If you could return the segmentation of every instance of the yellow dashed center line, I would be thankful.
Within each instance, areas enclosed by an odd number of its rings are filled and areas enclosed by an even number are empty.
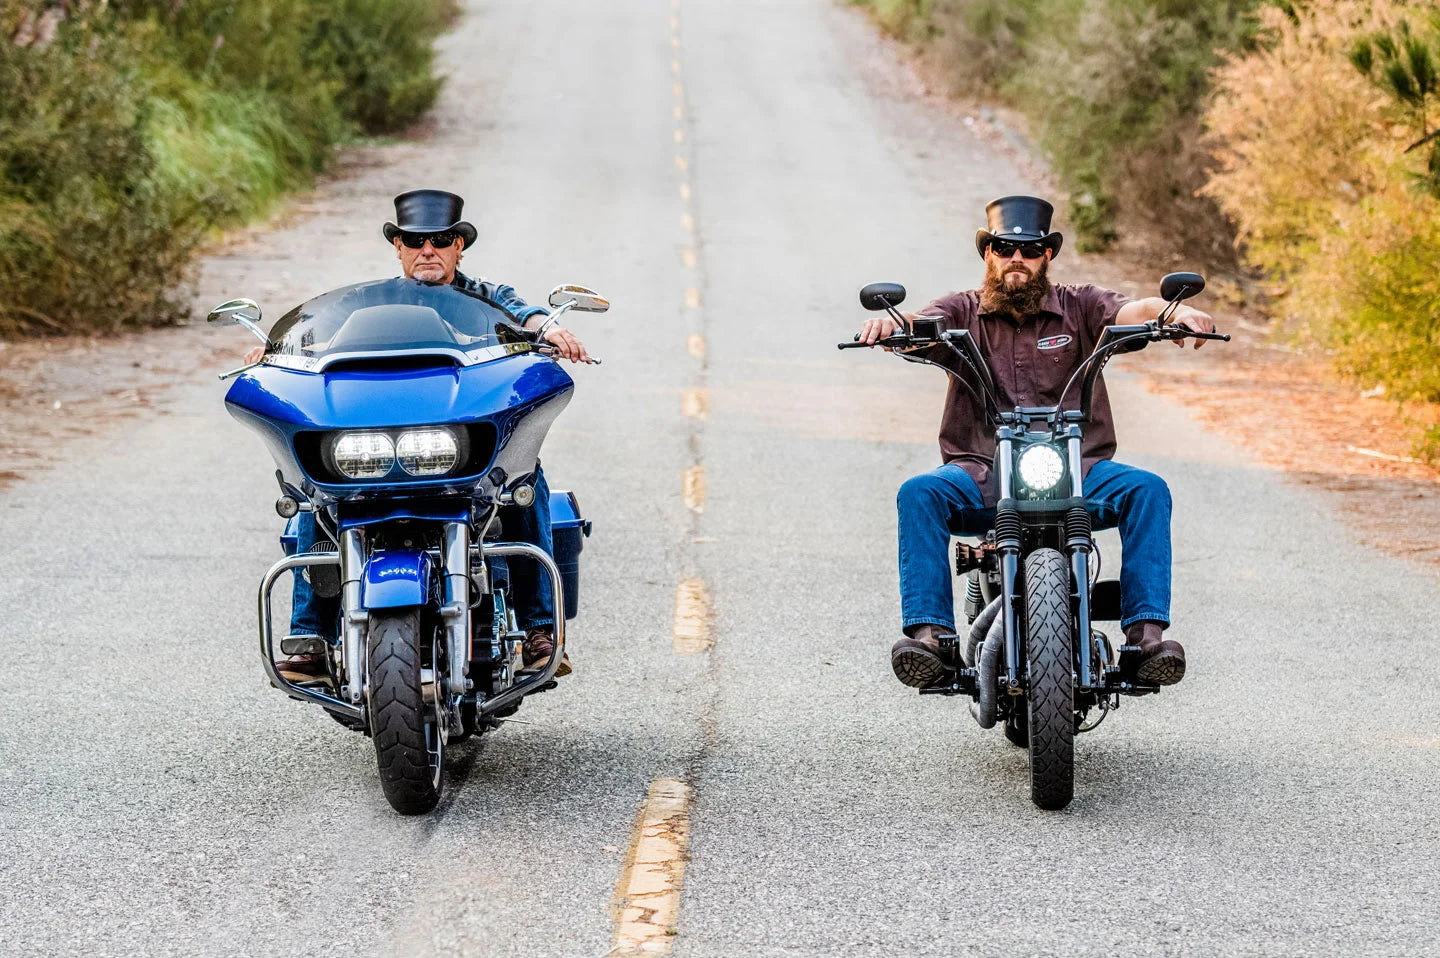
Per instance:
[[[676,168],[683,172],[688,169],[688,161],[682,156],[677,155],[675,158]]]
[[[681,71],[681,62],[677,59],[671,60],[671,68],[672,74],[678,75]]]
[[[639,816],[630,856],[618,888],[615,944],[609,955],[630,957],[668,954],[673,946],[690,831],[689,810],[693,792],[689,784],[677,779],[658,779],[652,783]]]
[[[678,191],[682,202],[689,202],[691,198],[691,188],[689,184],[685,182],[679,184]]]
[[[702,580],[696,577],[682,579],[677,586],[675,602],[674,625],[674,652],[681,655],[694,656],[709,651],[713,646],[711,599]]]
[[[706,499],[706,476],[704,466],[695,465],[686,470],[683,475],[683,495],[686,506],[693,512],[700,513],[704,511]]]
[[[706,356],[706,342],[704,336],[699,333],[691,333],[687,340],[687,351],[691,357],[703,361]]]
[[[687,418],[704,421],[708,416],[709,406],[708,389],[693,388],[685,391],[682,398],[682,414]]]
[[[677,127],[674,131],[674,142],[677,144],[683,143],[685,137],[683,129]]]
[[[685,304],[688,309],[698,309],[700,306],[700,296],[697,288],[691,287],[686,289],[685,294]]]
[[[698,261],[696,251],[690,247],[684,247],[680,253],[682,265],[687,268],[692,269],[696,268]]]
[[[683,84],[676,82],[672,84],[672,94],[677,98],[681,98],[683,95]]]
[[[678,121],[683,119],[683,108],[678,104],[673,107],[673,113],[674,119]]]
[[[681,215],[681,225],[684,230],[689,233],[693,233],[695,228],[694,217],[687,212]]]

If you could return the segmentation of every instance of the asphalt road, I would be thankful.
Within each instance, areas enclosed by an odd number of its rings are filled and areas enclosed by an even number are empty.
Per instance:
[[[639,808],[653,780],[683,779],[694,794],[674,955],[1425,954],[1435,949],[1440,749],[1434,634],[1440,603],[1433,572],[1356,548],[1326,506],[1138,385],[1142,356],[1117,361],[1110,376],[1124,459],[1165,474],[1175,495],[1175,624],[1192,662],[1182,686],[1126,705],[1078,746],[1077,800],[1063,813],[1041,813],[1029,804],[1024,754],[975,726],[957,700],[920,699],[890,676],[887,651],[898,625],[893,496],[901,480],[934,465],[941,377],[878,354],[835,351],[861,319],[854,290],[877,278],[906,282],[916,303],[979,279],[972,235],[986,200],[1027,185],[1000,152],[890,79],[866,23],[828,0],[477,0],[442,51],[452,79],[425,140],[376,149],[287,220],[207,262],[201,297],[255,296],[273,319],[301,297],[396,269],[378,231],[393,193],[422,184],[456,188],[483,237],[461,268],[512,283],[536,301],[556,282],[585,282],[612,297],[612,313],[571,322],[604,365],[577,370],[578,392],[545,448],[551,486],[575,489],[596,530],[583,555],[582,609],[572,635],[576,674],[522,708],[515,723],[452,756],[452,791],[435,815],[401,820],[381,798],[369,742],[267,688],[254,654],[253,587],[277,553],[272,471],[259,443],[223,412],[213,347],[241,336],[199,328],[174,336],[172,384],[160,409],[50,449],[51,466],[0,493],[0,595],[6,663],[0,679],[0,954],[194,955],[430,954],[602,956],[615,945],[615,901]],[[714,604],[713,652],[687,657],[673,651],[676,584],[697,579]],[[703,512],[682,496],[682,474],[704,468]]]

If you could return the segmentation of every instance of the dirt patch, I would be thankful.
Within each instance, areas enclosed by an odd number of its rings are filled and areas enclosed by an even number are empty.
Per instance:
[[[58,441],[92,434],[101,428],[143,414],[165,414],[163,400],[172,382],[194,376],[197,363],[216,365],[233,354],[233,343],[224,351],[214,337],[204,343],[197,334],[207,331],[178,328],[103,336],[67,337],[18,343],[0,343],[0,487],[24,478],[50,460],[48,449]]]

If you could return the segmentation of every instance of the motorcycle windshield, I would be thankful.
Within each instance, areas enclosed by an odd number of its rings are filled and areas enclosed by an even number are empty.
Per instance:
[[[523,350],[530,342],[505,312],[477,295],[447,285],[395,278],[342,287],[305,302],[282,317],[272,329],[264,363],[298,370],[320,372],[335,362],[413,356],[445,357],[463,367]]]

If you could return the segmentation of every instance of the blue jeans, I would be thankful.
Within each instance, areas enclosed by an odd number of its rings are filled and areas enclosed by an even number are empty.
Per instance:
[[[511,592],[519,626],[526,630],[555,623],[550,578],[531,558],[509,557],[506,564],[509,570]],[[553,550],[548,487],[542,470],[537,467],[534,479],[535,501],[531,507],[505,506],[500,511],[502,534],[507,540],[533,544],[553,555]],[[294,579],[290,633],[322,636],[333,641],[339,636],[340,597],[318,597],[305,578],[297,574]],[[297,546],[299,553],[309,551],[321,536],[313,513],[300,513],[297,532]]]
[[[982,493],[973,478],[958,465],[948,464],[904,482],[897,497],[899,516],[899,556],[903,628],[929,623],[953,632],[955,624],[949,545],[951,530],[967,535],[983,535],[993,523],[995,509],[984,507]],[[1171,497],[1165,481],[1150,472],[1104,459],[1094,464],[1085,480],[1086,497],[1095,529],[1119,528],[1125,558],[1120,577],[1122,628],[1140,620],[1154,620],[1168,627],[1171,589]]]

